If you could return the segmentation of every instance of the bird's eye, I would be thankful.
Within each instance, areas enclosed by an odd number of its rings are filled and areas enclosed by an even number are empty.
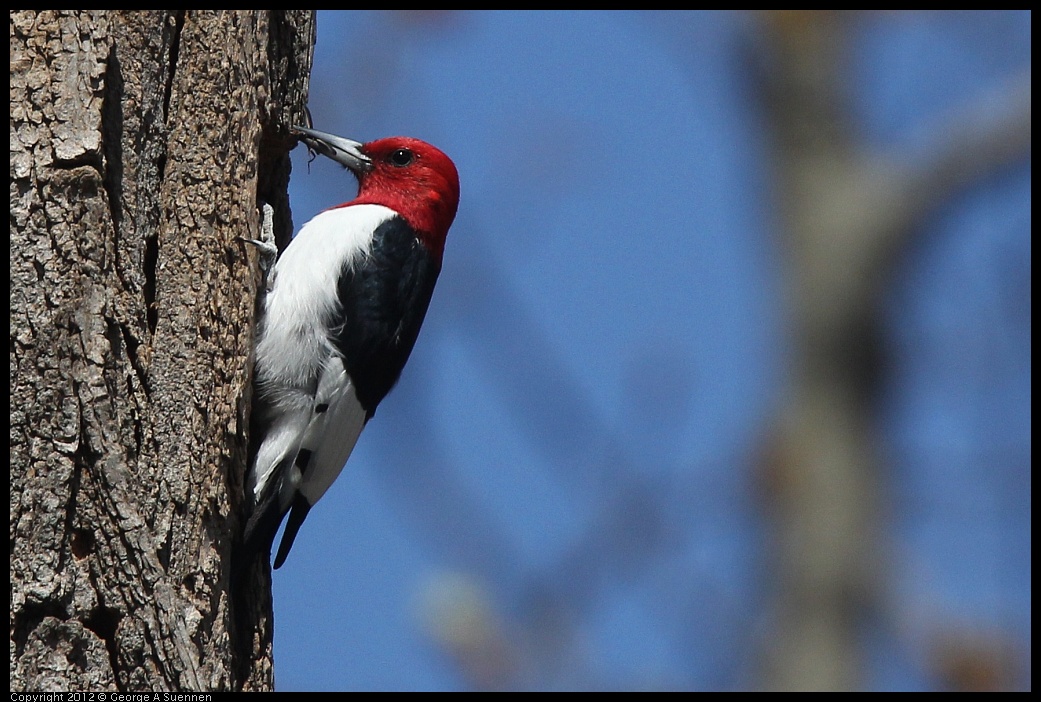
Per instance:
[[[415,157],[414,153],[407,149],[402,148],[394,151],[389,155],[388,160],[391,164],[397,167],[404,167],[409,165],[414,161]]]

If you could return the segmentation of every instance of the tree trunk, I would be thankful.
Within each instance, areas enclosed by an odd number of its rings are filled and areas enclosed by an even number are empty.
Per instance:
[[[232,550],[241,533],[255,295],[259,279],[255,255],[237,238],[258,236],[258,199],[274,205],[277,238],[284,244],[292,228],[286,193],[289,169],[287,125],[303,112],[314,36],[314,18],[310,11],[15,11],[10,14],[11,66],[11,620],[11,685],[14,690],[119,691],[270,689],[272,684],[270,589],[265,573],[252,586],[257,601],[245,607],[230,596]]]

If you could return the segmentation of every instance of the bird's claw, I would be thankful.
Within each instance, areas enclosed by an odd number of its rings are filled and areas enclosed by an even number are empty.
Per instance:
[[[252,239],[241,237],[239,239],[256,247],[260,255],[259,265],[265,273],[271,268],[278,256],[278,248],[274,242],[273,221],[274,215],[272,205],[262,201],[261,206],[262,215],[260,239]]]

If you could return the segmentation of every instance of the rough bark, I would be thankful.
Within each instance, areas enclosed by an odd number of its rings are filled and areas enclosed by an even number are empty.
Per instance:
[[[286,194],[289,168],[287,125],[303,112],[315,21],[310,11],[15,11],[10,14],[11,68],[11,568],[11,685],[14,690],[104,691],[269,689],[272,683],[270,599],[266,581],[255,584],[258,597],[238,620],[247,633],[237,638],[229,592],[231,553],[240,530],[248,419],[254,301],[258,279],[255,257],[237,238],[258,234],[258,199],[276,207],[276,231],[283,243],[292,229]]]

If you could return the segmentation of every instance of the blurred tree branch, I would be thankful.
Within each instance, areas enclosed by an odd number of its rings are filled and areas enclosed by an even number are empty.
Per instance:
[[[918,160],[880,157],[858,147],[847,114],[845,50],[850,13],[796,12],[758,14],[757,43],[765,32],[773,41],[766,84],[789,266],[790,348],[792,384],[766,455],[777,529],[777,644],[760,684],[768,689],[853,689],[860,684],[856,616],[878,605],[883,593],[876,500],[879,478],[868,393],[873,384],[874,314],[891,267],[918,231],[921,220],[945,200],[1030,151],[1030,76],[996,90],[972,109],[937,127],[937,140]],[[537,570],[525,568],[523,554],[503,519],[483,502],[447,455],[434,412],[410,414],[408,428],[414,441],[384,444],[385,466],[379,476],[405,505],[403,512],[459,572],[434,585],[426,614],[427,630],[474,688],[524,688],[532,679],[573,689],[604,684],[576,625],[618,580],[642,579],[677,548],[677,535],[690,534],[689,516],[671,513],[661,496],[675,490],[641,469],[648,457],[628,454],[623,436],[588,395],[542,325],[489,252],[471,250],[440,283],[439,304],[460,303],[450,312],[477,369],[485,369],[522,439],[559,471],[551,477],[570,498],[596,501],[598,512],[566,551]],[[689,580],[658,591],[678,629],[693,630],[709,605]],[[414,392],[427,398],[410,404],[433,409],[438,370],[412,359]],[[655,17],[681,50],[696,40],[672,12]],[[729,647],[722,653],[733,671],[743,669],[739,657],[755,655]],[[485,595],[481,582],[493,593],[510,593],[511,609]],[[488,652],[502,653],[497,666],[489,665]],[[748,642],[755,634],[751,631],[729,639]],[[681,688],[687,680],[658,681]]]
[[[880,475],[869,403],[877,369],[873,352],[880,344],[874,320],[879,299],[890,278],[889,269],[921,227],[923,218],[959,191],[1027,156],[1030,150],[1030,75],[1021,76],[935,129],[936,137],[921,159],[887,159],[858,150],[845,109],[847,25],[853,14],[821,11],[783,11],[759,15],[771,52],[767,83],[780,201],[788,253],[792,383],[767,452],[767,468],[777,527],[777,632],[763,684],[777,690],[846,690],[860,688],[860,653],[855,628],[857,615],[881,605],[883,558],[878,524]]]

